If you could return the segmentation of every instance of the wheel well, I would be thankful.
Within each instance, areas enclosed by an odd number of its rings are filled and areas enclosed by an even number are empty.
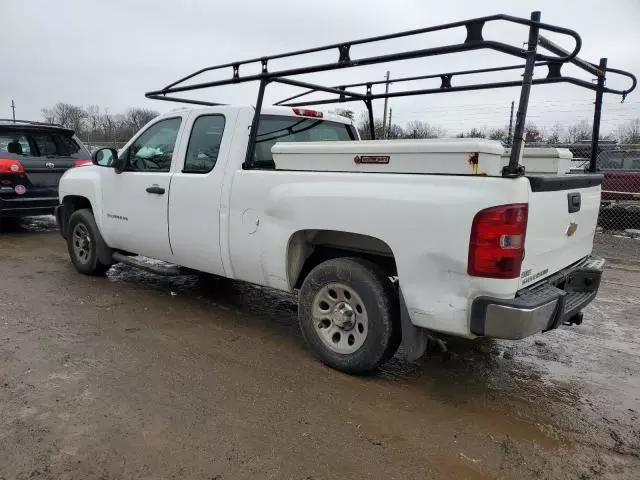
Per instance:
[[[92,206],[90,201],[86,197],[78,196],[66,196],[63,200],[63,205],[72,207],[67,209],[71,210],[69,212],[73,212],[80,209],[86,208],[92,210]]]
[[[82,209],[88,209],[92,211],[92,206],[90,201],[86,197],[78,196],[65,196],[62,202],[62,207],[60,210],[59,226],[63,237],[66,238],[66,231],[69,218],[76,211]]]
[[[332,258],[347,257],[355,257],[367,259],[380,267],[389,277],[397,276],[397,270],[395,260],[391,248],[383,241],[374,237],[350,232],[327,230],[301,230],[292,235],[288,243],[287,260],[287,272],[291,288],[300,288],[305,278],[312,269],[321,263]]]

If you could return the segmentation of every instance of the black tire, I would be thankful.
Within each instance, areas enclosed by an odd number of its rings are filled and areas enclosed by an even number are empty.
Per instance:
[[[300,291],[298,312],[300,328],[304,339],[314,354],[324,363],[341,371],[352,374],[363,374],[373,371],[382,363],[392,357],[399,345],[400,335],[397,295],[394,287],[389,279],[380,268],[370,261],[358,258],[336,258],[324,262],[315,267],[305,279]],[[322,339],[322,328],[351,337],[353,326],[348,330],[339,329],[333,320],[321,320],[319,324],[313,315],[314,304],[321,305],[322,292],[331,292],[334,284],[344,286],[362,301],[367,324],[366,336],[355,352],[341,353],[331,347],[326,337]],[[360,330],[357,311],[352,310],[356,324]],[[323,322],[332,322],[331,326],[323,326]],[[331,310],[326,310],[334,312],[338,305]],[[346,303],[339,300],[334,300],[339,303]]]
[[[98,254],[98,244],[103,242],[94,218],[92,211],[88,209],[81,209],[76,211],[70,216],[67,227],[67,241],[68,251],[72,262],[77,270],[85,275],[98,276],[104,275],[111,266],[111,264],[105,264],[100,262]],[[82,245],[85,248],[81,248],[81,241],[76,233],[86,232],[86,238],[87,242]],[[80,249],[86,253],[79,252]]]

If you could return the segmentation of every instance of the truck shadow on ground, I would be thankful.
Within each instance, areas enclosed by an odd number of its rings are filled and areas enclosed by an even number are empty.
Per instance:
[[[460,406],[466,405],[481,408],[490,404],[494,407],[512,402],[538,407],[540,398],[546,398],[546,405],[570,403],[574,405],[579,401],[579,391],[571,385],[549,381],[536,366],[519,361],[517,344],[503,343],[485,339],[473,341],[446,337],[447,351],[443,351],[436,343],[430,344],[424,357],[416,362],[408,362],[403,359],[402,351],[365,380],[376,382],[402,382],[406,387],[427,393],[437,401]],[[204,274],[164,277],[140,271],[125,265],[115,265],[107,274],[112,281],[124,282],[164,293],[168,292],[186,302],[196,302],[227,313],[237,325],[254,327],[266,332],[272,332],[293,348],[306,349],[298,329],[297,316],[297,299],[295,295],[245,283]],[[542,347],[532,344],[529,348],[538,356]],[[223,318],[211,321],[228,321]]]
[[[213,313],[206,319],[217,324],[232,322],[237,335],[258,331],[265,337],[277,338],[278,344],[298,357],[300,370],[312,368],[319,382],[337,382],[355,398],[364,391],[381,392],[390,403],[407,402],[415,409],[427,411],[444,409],[457,418],[506,437],[505,449],[510,450],[510,439],[519,438],[555,451],[560,445],[571,446],[586,451],[605,451],[617,458],[636,455],[639,450],[635,427],[637,410],[614,407],[617,395],[633,395],[633,386],[622,392],[617,384],[603,383],[599,375],[620,374],[618,363],[600,373],[594,371],[592,362],[611,355],[611,351],[596,348],[602,341],[598,328],[564,329],[514,342],[484,339],[474,341],[446,337],[447,351],[443,352],[437,344],[431,344],[422,358],[415,362],[404,361],[401,351],[375,373],[366,377],[351,377],[321,366],[309,366],[314,362],[297,329],[297,296],[262,287],[206,275],[188,275],[176,277],[161,277],[136,270],[124,265],[115,265],[108,274],[112,281],[123,282],[167,295],[171,291],[186,309],[195,304]],[[594,309],[592,324],[598,325],[598,314]]]

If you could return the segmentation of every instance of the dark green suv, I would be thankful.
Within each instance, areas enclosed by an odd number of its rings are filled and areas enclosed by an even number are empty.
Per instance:
[[[63,173],[70,168],[91,164],[89,152],[76,137],[73,131],[60,125],[54,125],[37,122],[5,120],[0,119],[0,217],[15,217],[52,214],[54,209],[58,204],[58,182]]]

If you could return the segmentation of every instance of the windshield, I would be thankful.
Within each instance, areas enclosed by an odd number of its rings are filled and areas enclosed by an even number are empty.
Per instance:
[[[327,121],[315,118],[310,118],[286,116],[278,116],[264,115],[260,119],[254,154],[254,163],[257,167],[266,168],[275,168],[271,148],[278,142],[301,142],[324,141],[346,141],[355,140],[355,136],[352,128],[349,124]]]

